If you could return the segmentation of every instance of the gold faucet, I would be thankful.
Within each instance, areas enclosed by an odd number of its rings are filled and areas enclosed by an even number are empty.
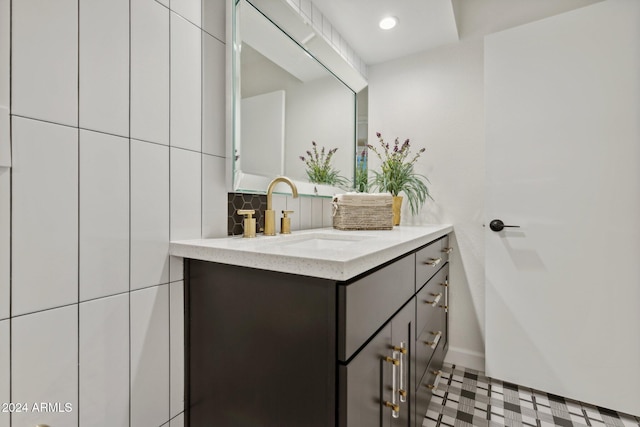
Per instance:
[[[298,198],[298,193],[297,188],[293,182],[288,178],[284,176],[279,176],[272,180],[269,185],[267,191],[267,206],[265,211],[265,215],[264,236],[275,236],[275,212],[272,205],[272,193],[274,188],[278,183],[282,182],[287,184],[291,187],[292,191],[293,198]]]

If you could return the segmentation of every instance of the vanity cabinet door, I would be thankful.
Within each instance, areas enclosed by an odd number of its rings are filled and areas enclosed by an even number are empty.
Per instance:
[[[341,412],[340,427],[373,427],[377,426],[392,427],[410,427],[413,419],[412,380],[412,337],[414,333],[415,315],[415,300],[411,299],[355,356],[347,365],[341,365],[339,369],[340,385],[340,407],[347,410]]]
[[[395,357],[399,359],[400,364],[396,369],[397,380],[396,384],[398,405],[400,410],[397,418],[391,417],[391,425],[394,427],[407,427],[412,425],[415,402],[413,390],[414,385],[413,382],[415,365],[414,348],[414,344],[412,339],[415,335],[415,301],[415,297],[408,302],[400,312],[391,319],[392,337],[391,347],[395,353]]]
[[[392,363],[387,360],[393,355],[390,348],[391,336],[391,324],[386,324],[348,364],[339,366],[339,427],[390,427],[391,417],[391,409],[386,406],[384,402],[391,402]]]

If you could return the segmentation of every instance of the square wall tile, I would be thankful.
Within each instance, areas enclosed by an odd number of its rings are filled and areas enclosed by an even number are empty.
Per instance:
[[[202,154],[202,237],[206,238],[223,237],[227,235],[227,229],[228,207],[226,202],[227,194],[225,180],[225,162],[224,158]]]
[[[169,300],[168,284],[130,292],[130,302],[131,366],[130,383],[131,397],[131,426],[159,426],[169,420]]]
[[[131,112],[131,137],[142,140],[169,145],[169,10],[161,4],[153,0],[130,0],[131,20],[131,66],[131,82],[130,106]]]
[[[41,412],[34,411],[30,408],[29,412],[13,413],[12,418],[12,426],[33,426],[41,424],[70,427],[78,426],[78,305],[69,306],[22,316],[12,319],[12,365],[11,369],[12,381],[12,402],[26,402],[32,405],[40,402],[59,404],[59,411]]]
[[[10,397],[10,320],[5,320],[0,322],[0,403],[11,402]],[[9,413],[0,411],[0,427],[9,427],[10,425]]]
[[[10,314],[10,233],[10,216],[11,212],[10,205],[10,192],[11,188],[10,173],[10,169],[6,168],[0,168],[0,320],[8,318]]]
[[[79,103],[79,121],[82,128],[101,131],[128,137],[129,131],[129,0],[113,0],[106,2],[99,0],[79,0],[79,28],[80,40],[79,73],[80,94]]]
[[[12,114],[24,116],[77,127],[78,102],[78,0],[22,0],[12,2],[12,82]]]
[[[185,349],[184,344],[184,286],[183,281],[170,283],[170,391],[170,417],[174,417],[184,411],[184,400],[185,372],[184,355]]]
[[[170,153],[171,158],[170,175],[170,215],[171,221],[170,240],[201,238],[201,193],[202,189],[201,160],[202,154],[177,148],[171,148]]]
[[[202,105],[202,152],[209,154],[224,157],[226,148],[226,78],[225,45],[221,42],[206,32],[202,32]]]
[[[79,351],[79,386],[80,402],[79,415],[79,426],[108,427],[129,427],[129,295],[123,294],[116,296],[100,299],[80,304]]]
[[[180,15],[198,27],[201,27],[202,15],[202,3],[208,0],[170,0],[170,7],[172,11]]]
[[[226,7],[227,3],[232,4],[224,0],[202,0],[202,29],[216,38],[221,41],[226,41]]]
[[[80,265],[80,301],[112,295],[129,290],[129,139],[85,130],[80,130]]]
[[[201,66],[201,33],[200,29],[177,14],[171,13],[171,89],[170,140],[171,146],[202,152],[202,145],[201,116],[202,112],[201,75],[202,71]]]
[[[131,140],[131,273],[130,283],[131,289],[137,289],[169,282],[169,147],[135,140]]]
[[[12,302],[13,316],[77,302],[78,290],[78,129],[32,120],[14,117],[12,121],[14,160],[12,171]]]

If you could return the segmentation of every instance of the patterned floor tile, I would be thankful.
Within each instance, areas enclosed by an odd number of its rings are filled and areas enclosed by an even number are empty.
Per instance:
[[[444,364],[441,382],[431,402],[422,427],[457,427],[480,426],[484,427],[515,426],[544,427],[548,426],[581,427],[640,427],[640,418],[620,413],[604,408],[586,404],[562,397],[486,377],[483,372],[452,365]]]

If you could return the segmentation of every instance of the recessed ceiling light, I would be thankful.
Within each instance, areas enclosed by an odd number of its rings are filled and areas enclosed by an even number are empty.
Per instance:
[[[380,28],[384,30],[388,30],[394,28],[399,20],[397,18],[392,16],[388,16],[380,20],[379,25]]]

